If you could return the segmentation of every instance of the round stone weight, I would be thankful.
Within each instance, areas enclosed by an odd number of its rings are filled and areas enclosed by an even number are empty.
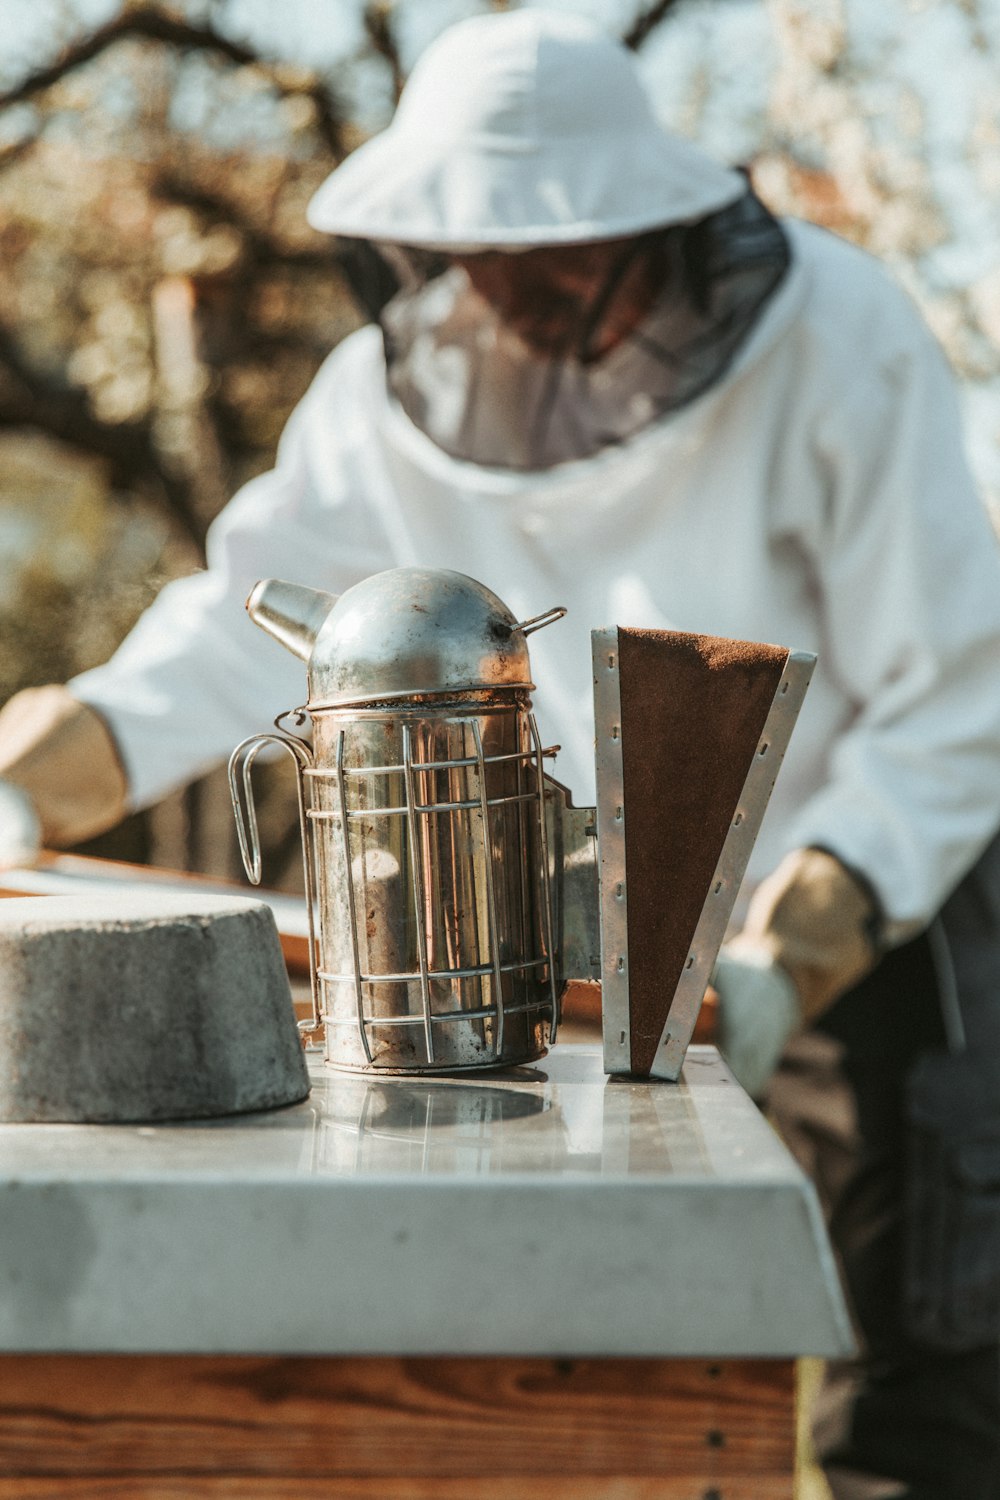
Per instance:
[[[266,1109],[305,1098],[309,1086],[274,919],[266,904],[244,898],[118,890],[87,896],[22,897],[0,900],[0,1119],[7,1121],[132,1122],[211,1117]]]

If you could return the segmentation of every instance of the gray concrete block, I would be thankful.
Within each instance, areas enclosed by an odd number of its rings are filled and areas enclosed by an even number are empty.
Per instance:
[[[210,1117],[267,1109],[306,1097],[309,1086],[274,918],[267,905],[244,898],[118,890],[106,894],[18,898],[0,901],[0,1120],[121,1122]]]

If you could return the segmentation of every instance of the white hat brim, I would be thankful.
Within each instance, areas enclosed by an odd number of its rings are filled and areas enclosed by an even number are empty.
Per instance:
[[[316,229],[336,235],[435,248],[513,248],[586,242],[633,234],[667,224],[693,222],[739,199],[748,187],[741,174],[718,164],[687,140],[655,127],[639,136],[612,131],[598,137],[526,147],[524,143],[492,139],[454,141],[414,140],[412,134],[390,127],[352,153],[321,186],[308,205],[308,221]]]

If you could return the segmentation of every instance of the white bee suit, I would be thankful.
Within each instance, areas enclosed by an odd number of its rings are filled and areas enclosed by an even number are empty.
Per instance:
[[[1000,568],[994,536],[966,469],[952,381],[944,360],[905,296],[867,255],[810,226],[789,224],[792,267],[725,377],[691,404],[596,457],[535,475],[488,469],[450,459],[414,427],[387,395],[381,333],[370,326],[348,339],[329,358],[287,426],[274,471],[246,485],[211,529],[208,571],[168,586],[109,664],[76,678],[70,690],[106,717],[122,753],[136,807],[212,764],[305,696],[304,666],[251,624],[242,606],[258,577],[283,577],[338,593],[374,570],[412,564],[458,569],[489,585],[521,619],[564,603],[568,617],[531,638],[536,707],[545,741],[562,745],[554,770],[582,803],[593,799],[593,735],[589,631],[607,624],[673,628],[775,642],[817,652],[819,664],[751,864],[746,893],[792,848],[819,843],[870,878],[894,924],[927,921],[1000,824]]]

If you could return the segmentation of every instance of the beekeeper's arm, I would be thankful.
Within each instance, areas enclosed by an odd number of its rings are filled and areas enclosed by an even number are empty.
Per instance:
[[[302,664],[252,625],[243,608],[252,585],[262,576],[285,576],[335,593],[387,563],[378,520],[352,501],[349,471],[355,425],[345,396],[338,349],[294,413],[283,436],[275,470],[245,485],[209,530],[207,570],[167,585],[108,663],[63,685],[32,689],[15,696],[0,713],[0,865],[27,861],[41,845],[61,846],[95,834],[222,761],[244,736],[269,727],[274,715],[303,701],[305,682]]]
[[[791,831],[788,856],[755,893],[743,932],[725,949],[717,977],[734,1058],[740,1052],[736,1031],[750,1038],[743,1075],[761,1087],[791,1029],[814,1019],[873,967],[881,951],[924,928],[1000,826],[1000,565],[996,538],[967,471],[953,381],[939,350],[894,289],[888,287],[886,356],[872,368],[869,351],[853,382],[814,422],[814,457],[826,476],[827,503],[822,514],[798,519],[794,528],[820,593],[825,632],[819,650],[857,704],[854,719],[831,747],[828,783],[804,805]],[[878,346],[884,330],[872,328],[869,348]]]

